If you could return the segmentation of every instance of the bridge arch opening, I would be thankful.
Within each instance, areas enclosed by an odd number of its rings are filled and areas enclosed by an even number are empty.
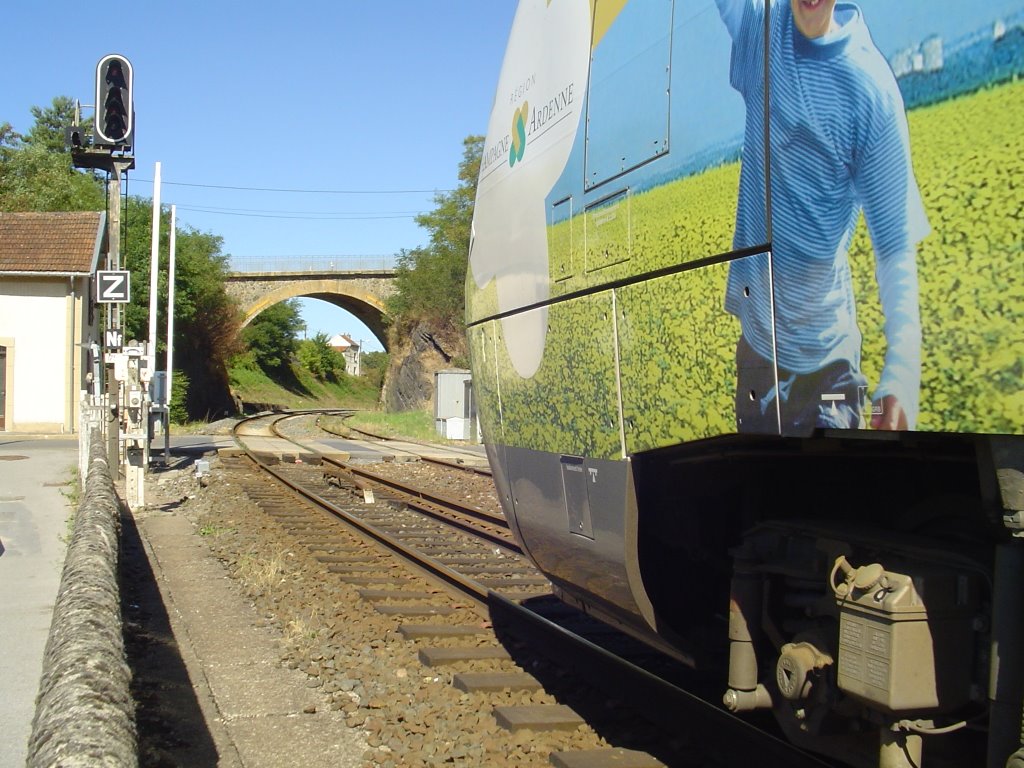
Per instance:
[[[228,277],[228,291],[239,300],[243,313],[243,328],[264,310],[275,304],[292,299],[308,298],[323,301],[348,313],[363,324],[384,350],[388,351],[385,298],[393,292],[393,282],[379,273],[371,275],[349,273],[343,278],[335,276],[316,276],[281,273],[236,273]],[[331,331],[330,335],[350,330],[342,327]]]
[[[368,320],[363,316],[357,315],[351,308],[336,300],[319,296],[298,297],[301,314],[306,327],[304,331],[306,338],[311,338],[319,332],[324,332],[330,337],[340,333],[347,336],[359,344],[361,351],[368,352],[386,350],[387,338],[386,332],[372,329]]]
[[[263,311],[276,304],[293,299],[316,299],[336,307],[359,321],[380,344],[384,351],[389,350],[385,325],[385,312],[383,308],[350,296],[325,293],[311,293],[278,297],[268,296],[257,304],[247,309],[242,327],[246,326]],[[357,329],[352,323],[348,323],[344,315],[339,313],[337,321],[330,320],[334,325],[333,330],[313,326],[308,319],[308,302],[301,302],[300,308],[309,327],[308,336],[311,337],[321,330],[332,336],[337,333],[348,333]],[[360,340],[353,335],[354,340]]]

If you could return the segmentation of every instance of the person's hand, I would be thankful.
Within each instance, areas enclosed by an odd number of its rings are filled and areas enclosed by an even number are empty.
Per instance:
[[[881,430],[908,430],[908,423],[906,413],[894,395],[886,395],[879,401],[874,401],[872,410],[871,423],[871,428]],[[876,412],[880,404],[882,413]]]

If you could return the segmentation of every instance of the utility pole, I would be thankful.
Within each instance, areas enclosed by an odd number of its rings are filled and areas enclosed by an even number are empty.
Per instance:
[[[114,156],[111,151],[108,181],[108,242],[107,269],[113,272],[121,272],[121,176],[134,167],[134,157]],[[104,376],[109,407],[108,412],[107,449],[109,458],[118,457],[118,461],[110,461],[111,466],[119,466],[125,459],[119,434],[119,422],[118,415],[122,409],[119,384],[113,377]],[[105,339],[123,340],[123,304],[119,302],[106,304]]]

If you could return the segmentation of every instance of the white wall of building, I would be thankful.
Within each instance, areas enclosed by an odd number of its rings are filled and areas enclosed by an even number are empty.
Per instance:
[[[46,279],[5,277],[0,283],[0,344],[8,348],[8,370],[6,394],[7,431],[59,433],[75,432],[81,373],[82,349],[74,345],[82,338],[83,313],[81,300],[74,297],[72,279],[55,277]]]

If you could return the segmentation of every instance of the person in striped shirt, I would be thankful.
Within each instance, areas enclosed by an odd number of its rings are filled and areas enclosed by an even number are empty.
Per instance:
[[[921,340],[916,263],[916,246],[930,231],[913,171],[905,109],[894,75],[873,42],[858,6],[833,0],[715,0],[732,40],[730,82],[745,99],[746,121],[733,247],[754,253],[730,263],[725,308],[740,319],[742,331],[737,347],[737,425],[740,432],[807,434],[816,428],[864,428],[868,383],[861,371],[861,336],[857,322],[848,251],[861,211],[865,218],[875,254],[875,271],[885,322],[886,351],[882,373],[872,395],[871,426],[877,429],[914,429],[918,412]],[[765,86],[769,91],[768,137],[765,141]],[[770,242],[771,256],[758,247]],[[769,77],[765,79],[766,43]]]

